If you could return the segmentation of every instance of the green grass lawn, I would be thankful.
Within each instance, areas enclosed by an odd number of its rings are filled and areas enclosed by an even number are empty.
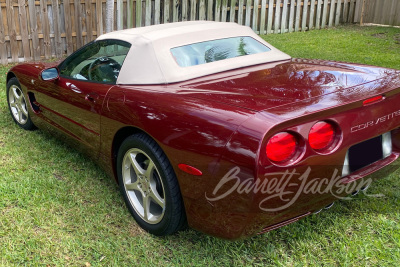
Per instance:
[[[0,67],[0,266],[40,265],[59,266],[116,266],[160,264],[165,265],[210,265],[214,266],[247,265],[276,265],[280,266],[317,265],[363,266],[367,265],[394,266],[400,262],[400,171],[374,183],[368,192],[372,194],[383,194],[381,198],[371,198],[360,194],[350,201],[339,201],[329,210],[316,215],[312,215],[298,222],[274,231],[255,237],[233,242],[222,240],[189,229],[170,237],[160,238],[149,235],[139,228],[125,207],[116,185],[94,163],[54,138],[40,131],[26,132],[13,123],[6,104],[5,75],[10,66]],[[277,35],[262,36],[270,43],[294,57],[315,58],[370,64],[400,69],[400,29],[388,28],[363,28],[355,26],[345,26],[334,29]]]

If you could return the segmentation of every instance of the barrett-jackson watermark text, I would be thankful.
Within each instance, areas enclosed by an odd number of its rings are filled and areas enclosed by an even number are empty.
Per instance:
[[[259,203],[259,208],[264,211],[273,212],[286,209],[295,203],[301,194],[330,194],[339,199],[352,199],[347,196],[356,191],[363,189],[368,188],[372,181],[371,178],[364,179],[357,183],[343,183],[343,178],[339,175],[339,171],[335,169],[330,178],[309,178],[311,171],[311,166],[303,173],[299,173],[294,170],[287,170],[283,172],[268,173],[262,179],[258,178],[256,179],[252,178],[242,179],[239,176],[241,172],[239,167],[234,167],[227,173],[223,177],[212,192],[212,196],[205,195],[206,199],[211,202],[220,200],[227,197],[235,192],[239,194],[259,193],[265,196]],[[268,208],[264,207],[270,202],[274,202],[276,199],[285,204],[278,207]],[[379,197],[380,195],[369,195]],[[352,177],[353,180],[358,177]]]

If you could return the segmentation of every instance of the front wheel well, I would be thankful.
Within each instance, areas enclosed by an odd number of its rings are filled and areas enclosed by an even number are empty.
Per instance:
[[[8,81],[12,78],[17,76],[12,72],[8,72],[7,75],[6,79],[6,83],[8,83]]]

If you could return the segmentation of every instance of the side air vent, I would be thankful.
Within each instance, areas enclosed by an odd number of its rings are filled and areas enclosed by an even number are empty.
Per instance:
[[[35,113],[39,113],[40,111],[40,107],[39,102],[38,104],[35,98],[34,93],[30,92],[28,92],[29,101],[32,108]]]

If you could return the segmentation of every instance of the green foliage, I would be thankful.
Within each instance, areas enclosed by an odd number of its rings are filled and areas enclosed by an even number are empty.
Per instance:
[[[116,185],[94,163],[54,138],[40,131],[25,132],[14,124],[7,108],[5,90],[5,74],[10,66],[0,67],[0,266],[42,265],[57,266],[85,266],[186,265],[229,266],[233,265],[286,266],[320,265],[361,266],[375,265],[384,266],[396,266],[400,260],[400,213],[399,209],[400,191],[399,171],[374,183],[368,193],[382,195],[379,199],[358,195],[351,201],[339,201],[331,209],[269,233],[244,240],[229,242],[205,235],[193,230],[188,230],[166,238],[153,237],[141,230],[133,220],[125,207]],[[347,26],[334,29],[289,34],[264,36],[270,43],[295,57],[316,58],[364,63],[400,69],[400,29],[386,28],[364,28],[353,26]]]

